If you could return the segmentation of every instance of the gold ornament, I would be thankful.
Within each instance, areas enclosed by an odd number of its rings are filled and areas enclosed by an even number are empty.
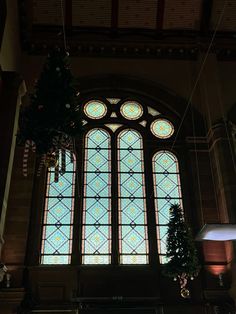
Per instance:
[[[55,154],[53,153],[49,153],[46,155],[45,162],[45,166],[48,168],[55,168],[58,164],[58,159],[57,159]]]
[[[190,294],[190,291],[188,289],[184,288],[182,288],[180,292],[181,296],[184,298],[189,298]]]

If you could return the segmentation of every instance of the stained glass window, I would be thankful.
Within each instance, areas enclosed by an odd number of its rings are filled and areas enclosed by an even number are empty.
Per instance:
[[[167,227],[169,220],[169,211],[171,204],[178,203],[182,206],[182,198],[180,182],[179,170],[178,161],[176,157],[173,153],[166,151],[160,151],[154,155],[153,160],[154,191],[156,210],[157,237],[160,257],[160,262],[163,263],[166,261],[165,255],[166,251]]]
[[[141,105],[138,103],[134,101],[128,101],[124,103],[123,103],[120,110],[122,115],[127,119],[131,120],[135,120],[141,117],[143,113],[143,109]]]
[[[144,181],[144,168],[142,140],[141,136],[137,131],[128,129],[121,132],[118,138],[118,184],[119,206],[119,243],[120,247],[119,251],[121,264],[148,264],[148,259],[147,227],[146,218],[146,201]]]
[[[72,227],[73,221],[74,201],[75,169],[74,163],[71,159],[70,152],[65,152],[65,157],[66,171],[63,175],[59,172],[59,178],[58,182],[54,182],[54,168],[48,171],[47,180],[47,185],[45,201],[45,205],[43,225],[41,252],[41,264],[69,264],[71,260],[72,246]],[[59,170],[60,170],[62,163],[62,155],[60,151],[59,160]]]
[[[109,264],[111,261],[111,155],[110,136],[104,129],[93,129],[86,136],[85,150],[84,185],[83,223],[82,244],[82,260],[83,264]]]
[[[151,123],[151,130],[152,132],[156,137],[164,139],[167,138],[171,137],[174,132],[174,128],[171,122],[165,119],[157,119]]]
[[[98,100],[93,100],[86,103],[86,105],[84,107],[84,111],[86,115],[90,118],[95,119],[99,119],[105,116],[107,112],[107,108],[105,104],[102,102]]]

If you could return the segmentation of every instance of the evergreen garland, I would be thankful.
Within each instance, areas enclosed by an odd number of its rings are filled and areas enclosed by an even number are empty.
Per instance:
[[[200,268],[198,260],[197,253],[192,235],[190,229],[184,219],[184,215],[182,210],[179,204],[173,204],[170,209],[170,219],[168,224],[167,241],[167,251],[166,255],[168,262],[164,265],[163,272],[165,275],[174,278],[176,281],[179,277],[181,289],[185,287],[188,278],[194,279],[198,274]]]
[[[34,141],[37,153],[44,154],[54,151],[62,146],[66,146],[66,142],[81,132],[81,127],[80,112],[78,107],[77,92],[74,79],[69,68],[68,55],[67,53],[61,53],[60,50],[54,50],[49,54],[40,77],[36,83],[34,92],[31,96],[31,100],[30,105],[22,109],[20,117],[19,126],[18,143],[23,144],[28,140]]]

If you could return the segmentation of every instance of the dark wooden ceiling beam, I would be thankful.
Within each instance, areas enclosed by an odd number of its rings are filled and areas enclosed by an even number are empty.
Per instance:
[[[163,29],[164,14],[165,6],[165,0],[158,0],[157,5],[157,9],[156,26],[156,30],[159,31]]]
[[[119,6],[119,0],[112,0],[111,18],[111,31],[113,35],[116,34],[117,34],[118,26],[118,22]]]
[[[70,30],[72,27],[72,0],[65,0],[65,25],[67,30]]]
[[[203,0],[202,3],[202,15],[200,25],[200,31],[204,34],[208,33],[210,30],[210,24],[212,12],[213,2],[213,0]]]

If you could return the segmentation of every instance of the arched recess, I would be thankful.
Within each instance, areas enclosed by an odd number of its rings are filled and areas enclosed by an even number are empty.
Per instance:
[[[105,75],[83,77],[79,78],[79,84],[78,88],[81,94],[82,99],[87,97],[92,99],[93,95],[104,95],[114,97],[114,95],[121,96],[135,96],[149,105],[156,108],[158,110],[164,115],[175,120],[177,128],[184,115],[185,117],[178,135],[184,134],[199,136],[205,136],[205,129],[204,120],[200,112],[197,111],[195,107],[192,106],[186,111],[188,104],[188,99],[184,98],[162,85],[139,77],[108,74]],[[193,128],[192,117],[194,118],[195,131]]]

